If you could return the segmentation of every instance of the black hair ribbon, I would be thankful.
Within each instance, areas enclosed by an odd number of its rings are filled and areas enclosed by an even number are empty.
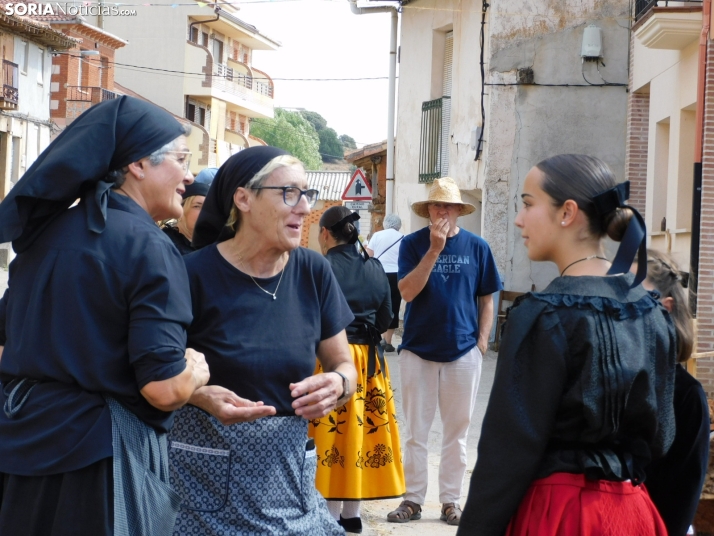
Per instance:
[[[636,287],[645,279],[647,272],[646,235],[646,225],[640,213],[634,208],[626,203],[630,193],[630,182],[626,181],[592,198],[596,211],[601,217],[619,208],[626,208],[632,210],[633,216],[628,225],[615,257],[609,270],[608,275],[628,273],[633,261],[637,255],[637,272],[630,288]]]

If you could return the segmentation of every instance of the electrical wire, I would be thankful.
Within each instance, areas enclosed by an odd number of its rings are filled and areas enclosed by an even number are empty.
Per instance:
[[[616,83],[612,83],[608,82],[604,79],[600,73],[598,64],[597,69],[600,76],[604,83],[600,84],[591,83],[586,77],[584,71],[585,59],[581,63],[581,73],[584,80],[589,86],[600,87],[614,86],[619,87],[628,87],[630,84]],[[599,59],[595,61],[599,64]]]
[[[485,110],[485,54],[484,50],[485,46],[485,36],[486,12],[489,6],[486,0],[483,0],[482,9],[482,16],[480,36],[480,62],[481,84],[481,97],[480,101],[481,111],[481,128],[477,145],[474,162],[480,159],[482,153],[483,137],[486,123]]]
[[[227,6],[240,8],[241,5],[275,4],[279,3],[302,2],[307,0],[243,0],[239,2],[222,0],[202,2],[198,0],[190,2],[156,3],[104,2],[81,2],[83,6],[100,5],[122,7],[167,7],[171,8],[182,7],[204,7]],[[412,4],[400,5],[397,9],[401,11],[408,10],[419,11],[452,12],[482,14],[489,8],[475,9],[453,8],[446,8],[431,6],[419,6]],[[520,16],[532,18],[533,13],[526,11],[499,11],[499,16],[509,17]],[[621,16],[614,15],[599,18],[598,20],[613,20],[634,19],[632,14]],[[582,16],[570,16],[569,21],[589,21],[592,17]],[[327,3],[344,4],[344,0],[312,0]],[[544,19],[557,25],[559,21],[555,16],[551,19],[544,17]],[[79,5],[80,2],[65,2],[65,4]],[[199,2],[204,5],[198,6]]]
[[[367,81],[388,80],[388,76],[376,77],[333,78],[290,78],[259,76],[249,77],[254,81],[293,81],[326,82],[359,81]],[[154,71],[172,75],[189,76],[194,76],[198,78],[205,78],[207,73],[191,72],[127,64],[113,61],[106,61],[105,63],[117,66],[127,70],[148,71]],[[240,76],[235,74],[231,75],[226,75],[216,74],[209,75],[215,78],[222,78],[226,79],[239,78]],[[80,58],[80,55],[63,52],[55,52],[54,55],[65,55]]]
[[[485,86],[500,86],[504,87],[511,86],[529,86],[552,87],[628,87],[628,84],[618,83],[596,84],[591,83],[585,84],[553,84],[533,83],[529,84],[519,83],[486,83]]]

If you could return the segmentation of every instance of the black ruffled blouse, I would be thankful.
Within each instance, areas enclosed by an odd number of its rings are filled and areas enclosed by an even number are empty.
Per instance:
[[[553,281],[544,292],[527,294],[515,303],[506,322],[493,386],[478,446],[478,457],[458,535],[502,535],[531,482],[557,472],[579,473],[593,479],[620,481],[630,479],[637,484],[644,480],[644,466],[667,452],[675,433],[673,402],[676,350],[675,329],[669,315],[654,295],[639,286],[630,290],[633,275],[606,277],[560,277]]]

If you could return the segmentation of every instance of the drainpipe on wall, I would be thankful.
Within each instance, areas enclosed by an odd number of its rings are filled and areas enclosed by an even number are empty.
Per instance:
[[[216,21],[220,19],[220,13],[221,7],[216,4],[214,8],[214,11],[216,15],[216,19],[200,20],[194,21],[189,24],[188,33],[188,38],[190,41],[191,35],[191,31],[194,25],[207,23]]]
[[[690,259],[689,301],[690,309],[695,319],[697,310],[697,296],[701,226],[702,171],[703,151],[704,117],[706,88],[707,48],[710,28],[711,6],[711,0],[703,0],[702,9],[702,30],[700,36],[697,97],[695,133],[694,173]]]
[[[388,112],[387,153],[386,170],[386,186],[385,217],[393,212],[394,180],[394,136],[396,85],[397,41],[398,23],[398,11],[396,7],[389,6],[385,6],[362,8],[357,7],[356,0],[348,0],[352,13],[359,15],[377,13],[391,12],[390,50],[389,67]]]

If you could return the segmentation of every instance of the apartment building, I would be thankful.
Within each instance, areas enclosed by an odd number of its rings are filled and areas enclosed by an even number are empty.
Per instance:
[[[128,40],[127,45],[117,50],[114,77],[116,82],[168,110],[191,121],[193,131],[188,143],[194,155],[191,164],[193,172],[208,166],[219,166],[230,156],[241,149],[264,143],[250,135],[249,118],[273,118],[274,86],[270,76],[255,67],[252,60],[253,50],[276,50],[280,44],[264,35],[256,28],[238,18],[238,10],[229,4],[214,5],[198,2],[194,5],[174,4],[166,1],[134,6],[135,16],[103,16],[101,29]]]

